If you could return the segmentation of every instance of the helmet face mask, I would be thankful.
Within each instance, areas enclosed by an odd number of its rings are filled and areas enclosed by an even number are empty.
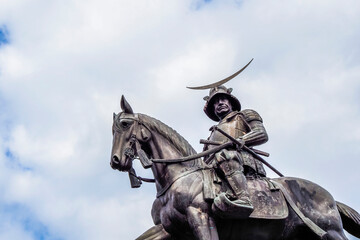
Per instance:
[[[218,95],[214,97],[214,112],[216,116],[220,119],[222,119],[228,114],[231,112],[232,112],[232,106],[231,102],[227,96],[226,95],[218,94]]]
[[[211,120],[217,121],[221,120],[220,116],[217,116],[215,109],[215,102],[220,98],[227,99],[231,108],[231,111],[240,111],[241,109],[241,105],[239,101],[236,97],[231,94],[232,89],[230,87],[229,89],[222,85],[217,87],[210,89],[209,96],[205,96],[206,103],[204,107],[204,111]]]

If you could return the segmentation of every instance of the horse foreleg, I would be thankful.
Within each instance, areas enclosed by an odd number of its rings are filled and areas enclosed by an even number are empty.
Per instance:
[[[189,220],[189,224],[193,231],[195,237],[199,240],[219,240],[219,238],[214,219],[204,212],[199,208],[192,207],[188,207],[186,211],[187,217],[188,222]]]

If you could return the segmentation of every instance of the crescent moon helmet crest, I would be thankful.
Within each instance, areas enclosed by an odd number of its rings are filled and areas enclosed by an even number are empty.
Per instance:
[[[232,79],[238,75],[244,70],[248,67],[248,65],[253,61],[253,57],[249,62],[248,64],[247,64],[242,68],[241,69],[230,76],[224,79],[214,83],[202,86],[194,87],[187,87],[187,88],[195,90],[201,90],[215,88],[219,86],[224,84]]]
[[[214,83],[202,86],[194,87],[186,87],[190,89],[199,90],[210,89],[209,94],[210,95],[203,97],[206,102],[204,107],[204,111],[207,116],[211,119],[215,121],[219,121],[220,120],[216,114],[215,113],[214,109],[214,105],[216,98],[216,97],[221,96],[226,97],[230,102],[234,111],[240,111],[241,109],[241,105],[239,101],[236,97],[231,94],[232,90],[232,88],[227,88],[223,85],[238,75],[244,70],[246,69],[249,64],[254,60],[252,58],[244,67],[230,76],[224,79]]]

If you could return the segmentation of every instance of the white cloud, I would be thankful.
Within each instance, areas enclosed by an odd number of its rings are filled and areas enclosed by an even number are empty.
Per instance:
[[[236,71],[254,57],[254,62],[238,77],[227,84],[239,98],[244,108],[252,108],[261,113],[270,136],[270,142],[261,147],[272,154],[268,160],[285,174],[307,178],[324,186],[338,199],[360,211],[359,196],[353,189],[358,181],[360,129],[359,101],[360,77],[359,44],[360,4],[356,0],[346,2],[332,1],[213,1],[205,4],[198,1],[60,1],[2,1],[0,11],[0,25],[4,23],[9,31],[9,44],[0,46],[0,119],[1,125],[0,204],[18,203],[31,211],[35,219],[46,226],[51,235],[65,239],[133,239],[151,226],[150,207],[155,194],[155,187],[150,185],[136,190],[130,190],[126,174],[113,171],[110,166],[112,112],[118,112],[120,95],[125,94],[135,111],[154,116],[180,132],[200,152],[201,147],[197,140],[207,137],[209,127],[214,124],[202,113],[204,91],[187,90],[185,86],[206,84],[226,77]],[[6,222],[0,226],[0,239],[33,239],[18,221],[9,229]],[[139,174],[149,176],[149,170],[138,169]],[[14,157],[4,155],[9,148]]]

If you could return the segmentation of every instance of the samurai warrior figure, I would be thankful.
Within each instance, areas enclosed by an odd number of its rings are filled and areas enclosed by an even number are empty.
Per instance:
[[[221,84],[228,81],[237,75],[249,65],[251,61],[239,71],[228,78],[214,84],[201,87],[196,87],[191,89],[205,89],[211,86],[209,96],[204,97],[205,102],[204,111],[209,118],[219,123],[210,128],[211,133],[203,149],[207,150],[230,140],[223,132],[235,139],[243,145],[250,147],[262,144],[268,141],[268,136],[264,127],[262,118],[256,111],[249,109],[242,110],[239,100],[231,94],[232,88],[227,88]],[[214,200],[214,207],[223,212],[230,211],[237,211],[243,213],[244,217],[249,216],[253,210],[253,207],[249,197],[246,177],[265,177],[266,175],[263,165],[248,152],[237,146],[221,150],[215,154],[204,159],[206,163],[213,166],[217,174],[220,178],[225,180],[231,191],[221,192]]]

